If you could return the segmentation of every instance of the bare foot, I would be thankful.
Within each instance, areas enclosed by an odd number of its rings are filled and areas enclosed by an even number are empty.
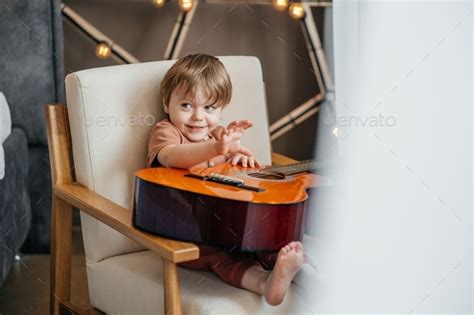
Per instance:
[[[268,304],[275,305],[280,304],[283,300],[294,276],[298,271],[303,263],[303,247],[301,242],[292,242],[280,249],[280,250],[273,270],[266,280],[265,286],[263,294]]]

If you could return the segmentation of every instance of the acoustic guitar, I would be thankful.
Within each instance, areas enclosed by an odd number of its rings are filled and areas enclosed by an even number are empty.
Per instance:
[[[302,239],[304,231],[304,225],[309,195],[306,190],[320,184],[322,177],[308,172],[318,167],[317,162],[308,160],[289,165],[250,169],[225,163],[210,168],[186,170],[160,167],[138,170],[135,175],[133,206],[133,223],[138,228],[159,235],[180,240],[223,247],[231,250],[250,251],[276,251],[289,242]]]

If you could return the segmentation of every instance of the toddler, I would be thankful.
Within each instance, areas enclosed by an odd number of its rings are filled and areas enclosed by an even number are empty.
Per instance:
[[[218,58],[203,54],[187,55],[180,59],[168,70],[161,84],[161,94],[164,110],[168,118],[156,123],[150,135],[147,159],[148,168],[160,166],[180,168],[209,167],[226,162],[247,167],[257,167],[262,165],[254,158],[251,152],[240,144],[240,139],[247,128],[253,125],[249,120],[232,121],[227,127],[219,126],[222,110],[231,100],[232,88],[229,76],[223,65]],[[277,305],[282,302],[293,278],[303,264],[303,248],[301,242],[292,242],[281,248],[277,255],[267,255],[247,253],[232,253],[220,248],[203,245],[199,245],[200,251],[200,259],[179,264],[184,267],[197,270],[212,271],[229,284],[252,291],[264,296],[268,304]]]

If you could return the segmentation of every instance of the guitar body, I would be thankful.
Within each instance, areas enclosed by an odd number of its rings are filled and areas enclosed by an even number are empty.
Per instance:
[[[135,173],[135,181],[133,205],[133,222],[136,227],[155,234],[175,239],[245,251],[276,251],[289,242],[302,239],[308,199],[307,189],[316,186],[318,176],[313,174],[299,174],[280,180],[269,180],[249,176],[246,171],[254,173],[255,169],[247,169],[225,163],[211,168],[186,170],[163,168],[153,168],[140,170]],[[188,177],[189,173],[205,176],[217,173],[244,180],[246,185],[261,191],[256,191],[197,178]]]

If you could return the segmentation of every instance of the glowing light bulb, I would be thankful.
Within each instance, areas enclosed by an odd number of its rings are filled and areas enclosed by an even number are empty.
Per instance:
[[[300,19],[305,15],[303,7],[301,4],[302,3],[296,2],[298,3],[292,3],[289,8],[289,14],[291,18],[296,19]]]
[[[191,10],[193,6],[194,5],[193,0],[179,0],[179,6],[180,8],[183,12],[187,12]]]
[[[105,42],[101,42],[97,44],[95,52],[97,57],[101,59],[106,59],[110,56],[111,52],[111,48],[109,44]]]
[[[337,127],[335,127],[332,131],[333,135],[334,134],[337,138],[339,134],[339,131]]]
[[[163,7],[165,4],[166,3],[165,0],[153,0],[153,4],[157,7],[160,8],[158,7]]]
[[[273,2],[272,3],[274,8],[279,11],[284,11],[288,6],[288,0],[273,0]]]

